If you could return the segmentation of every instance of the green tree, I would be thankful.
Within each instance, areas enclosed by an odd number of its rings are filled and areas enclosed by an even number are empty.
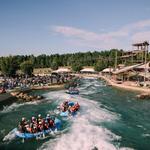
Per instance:
[[[56,56],[55,55],[51,64],[51,69],[56,70],[57,70],[59,66],[59,62],[57,61],[59,61],[57,55]]]
[[[18,68],[18,66],[16,60],[15,61],[14,57],[10,56],[8,57],[2,57],[1,60],[0,66],[2,73],[6,76],[14,76],[15,75]]]
[[[32,65],[31,61],[25,61],[21,63],[20,68],[23,73],[30,76],[31,74],[32,76],[33,68],[33,63]]]
[[[51,64],[51,69],[56,70],[57,70],[59,66],[58,66],[57,62],[53,61]]]
[[[103,69],[107,67],[106,59],[105,61],[103,60],[98,60],[96,64],[94,66],[95,71],[99,71],[98,72],[103,70]]]
[[[115,62],[116,50],[117,52],[117,63],[125,63],[123,62],[121,57],[124,53],[125,52],[123,50],[113,49],[110,50],[96,51],[92,52],[88,52],[82,53],[84,52],[73,53],[58,55],[60,54],[47,55],[43,54],[38,56],[30,55],[20,55],[5,57],[0,57],[0,70],[2,70],[3,74],[11,76],[11,75],[15,74],[17,68],[18,70],[19,68],[21,63],[22,63],[25,61],[30,61],[33,65],[36,68],[40,68],[51,67],[51,68],[56,70],[59,66],[73,66],[74,70],[78,70],[80,69],[75,69],[80,67],[80,63],[83,66],[94,66],[98,68],[103,68],[103,66],[110,66],[114,67]],[[133,57],[134,61],[138,59],[139,60],[143,59],[142,58],[140,55],[139,58]],[[125,62],[128,64],[131,62],[131,58]],[[97,67],[99,66],[101,62],[102,61],[99,60],[103,60],[101,67]],[[150,60],[150,53],[149,55],[148,60]],[[100,61],[100,62],[96,62],[99,61]]]
[[[71,64],[73,65],[71,66],[73,71],[79,72],[82,68],[82,65],[78,63],[73,63],[75,64]]]

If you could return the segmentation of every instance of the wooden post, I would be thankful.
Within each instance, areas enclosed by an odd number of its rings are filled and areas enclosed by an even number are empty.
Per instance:
[[[141,45],[142,55],[142,63],[144,63],[144,51]]]
[[[145,86],[147,72],[146,64],[147,62],[147,47],[149,47],[145,45],[144,47],[145,53],[145,71],[144,80],[144,84]]]
[[[133,51],[132,53],[131,62],[133,66]]]
[[[133,66],[133,55],[134,47],[132,45],[132,53],[131,62]]]
[[[117,67],[117,51],[116,49],[115,58],[115,71]]]

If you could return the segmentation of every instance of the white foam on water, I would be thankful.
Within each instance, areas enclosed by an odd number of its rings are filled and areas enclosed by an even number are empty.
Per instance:
[[[83,85],[84,86],[78,89],[82,92],[79,93],[86,95],[94,94],[99,87],[99,90],[104,90],[100,87],[102,87],[106,86],[106,84],[102,82],[100,82],[97,80],[91,80],[91,82],[87,82]],[[88,87],[88,91],[87,89]]]
[[[86,92],[88,91],[85,91],[81,92],[81,94],[88,95],[94,94],[95,92],[94,91],[90,91]]]
[[[80,94],[88,95],[93,94],[95,93],[96,87],[91,87],[90,89],[89,87],[87,91],[87,88],[84,88],[84,89],[80,91]],[[80,89],[79,88],[79,90],[80,90]]]
[[[63,90],[59,90],[61,91],[53,91],[45,94],[44,97],[45,95],[48,99],[49,97],[50,102],[54,101],[58,103],[59,102],[65,100],[69,100],[74,96],[68,95],[70,94],[65,94],[65,91]]]
[[[118,150],[135,150],[133,148],[123,147]]]
[[[10,131],[3,139],[3,141],[10,141],[14,140],[16,136],[14,130]]]
[[[14,103],[9,106],[4,106],[3,110],[1,111],[0,112],[1,113],[6,113],[17,110],[17,108],[18,108],[25,105],[31,105],[32,104],[36,105],[41,101],[33,101],[35,102],[31,102],[19,103]]]
[[[54,140],[51,140],[43,144],[39,149],[43,149],[64,150],[82,150],[80,149],[86,150],[90,150],[95,147],[94,146],[98,148],[98,149],[109,150],[115,150],[116,148],[111,142],[111,141],[120,139],[120,137],[112,133],[112,132],[105,128],[101,126],[97,126],[96,123],[98,123],[110,121],[115,121],[119,117],[115,114],[107,111],[106,109],[100,108],[98,102],[97,102],[83,98],[79,96],[75,96],[71,99],[70,95],[64,94],[63,90],[58,92],[51,92],[46,96],[50,96],[56,99],[57,99],[58,103],[67,99],[69,99],[73,101],[78,101],[81,107],[80,112],[77,116],[71,119],[72,121],[72,125],[67,133],[61,135]]]
[[[71,132],[63,135],[54,142],[56,143],[49,142],[51,143],[47,142],[39,149],[43,149],[64,150],[82,150],[80,149],[86,150],[90,150],[94,147],[96,146],[98,149],[109,150],[116,150],[115,146],[109,142],[112,139],[109,137],[114,137],[114,135],[106,129],[101,128],[96,126],[90,125],[86,120],[83,125],[83,121],[85,120],[80,120],[82,121],[82,125],[81,122],[77,124],[77,123],[74,124],[71,129]],[[53,147],[51,147],[51,144],[53,144]]]
[[[96,80],[91,80],[91,82],[86,82],[82,85],[83,86],[78,88],[81,90],[83,90],[88,87],[92,85],[94,85],[94,83],[98,83],[98,81]]]
[[[144,137],[150,137],[150,134],[148,133],[146,133],[141,135]]]
[[[76,102],[78,101],[81,107],[77,115],[69,120],[70,121],[72,122],[71,126],[67,129],[68,131],[69,132],[65,132],[54,139],[51,139],[43,144],[39,149],[40,150],[91,150],[95,148],[98,148],[98,150],[133,150],[127,147],[119,148],[119,142],[121,140],[120,136],[116,135],[101,125],[103,121],[104,122],[114,122],[120,119],[120,115],[112,112],[104,108],[101,108],[101,106],[100,102],[98,102],[84,98],[83,98],[79,95],[71,96],[67,94],[65,94],[63,90],[61,91],[57,91],[48,93],[46,96],[53,99],[59,104],[63,101],[68,100]],[[96,84],[96,86],[103,86],[103,84],[98,82],[97,80],[90,82],[86,82],[84,85],[84,89],[83,87],[79,88],[81,93],[85,90],[88,95],[92,92],[94,93],[94,89],[88,90],[86,91],[87,86],[93,85]],[[113,140],[118,141],[116,145],[113,144]]]
[[[142,130],[146,130],[146,128],[145,128],[141,125],[137,124],[139,125],[135,125],[138,127],[144,129]]]
[[[83,79],[93,79],[94,80],[98,78],[96,77],[85,77],[87,76],[83,77]]]
[[[107,85],[101,84],[96,84],[93,86],[98,87],[105,87]]]

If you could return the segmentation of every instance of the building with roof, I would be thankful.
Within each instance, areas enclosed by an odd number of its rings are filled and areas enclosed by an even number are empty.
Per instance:
[[[53,71],[53,73],[63,74],[67,73],[71,73],[73,71],[68,67],[59,67],[58,69]]]
[[[97,73],[94,69],[93,67],[85,67],[81,70],[79,71],[82,73],[93,74]]]

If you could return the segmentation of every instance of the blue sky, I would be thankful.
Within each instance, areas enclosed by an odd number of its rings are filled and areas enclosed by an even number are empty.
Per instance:
[[[132,48],[131,45],[134,42],[138,42],[144,40],[150,40],[150,0],[81,0],[0,0],[0,56],[6,55],[27,54],[32,54],[36,55],[43,54],[66,53],[82,51],[83,52],[87,51],[102,50],[114,48],[119,48],[128,50]]]

